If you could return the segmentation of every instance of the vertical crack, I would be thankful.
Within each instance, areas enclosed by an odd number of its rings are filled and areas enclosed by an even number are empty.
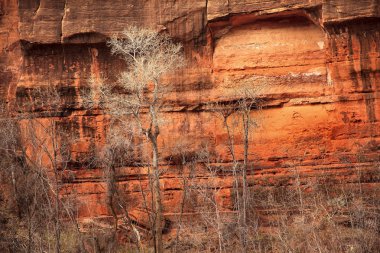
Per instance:
[[[206,0],[205,7],[205,12],[206,20],[206,24],[208,21],[208,0]]]
[[[35,10],[34,12],[34,16],[38,13],[41,7],[41,1],[38,1],[38,6]]]
[[[62,44],[63,41],[63,22],[66,16],[67,4],[67,0],[64,0],[64,5],[61,21],[61,25],[60,38]]]

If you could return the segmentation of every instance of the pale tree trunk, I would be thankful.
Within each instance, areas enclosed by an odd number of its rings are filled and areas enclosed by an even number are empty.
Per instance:
[[[54,171],[55,191],[55,227],[56,253],[60,253],[61,251],[60,239],[61,235],[60,214],[60,201],[59,197],[60,185],[59,179],[60,181],[59,174],[57,160],[57,152],[56,145],[59,145],[56,143],[55,136],[56,132],[54,131],[55,129],[55,124],[53,124],[52,131],[52,135],[53,155],[53,160],[51,161],[53,166]]]
[[[151,142],[153,150],[152,165],[153,163],[153,190],[154,200],[155,216],[154,227],[155,225],[154,231],[155,229],[155,248],[157,253],[162,253],[163,251],[162,232],[162,221],[163,217],[162,212],[161,193],[160,190],[159,171],[158,156],[159,158],[157,143],[157,136],[153,136],[153,138],[151,138]]]
[[[152,147],[152,156],[153,178],[153,198],[155,214],[154,224],[155,240],[155,251],[158,253],[163,253],[162,227],[162,223],[163,219],[162,209],[161,194],[160,183],[159,158],[159,154],[157,142],[158,136],[160,133],[157,111],[159,106],[157,103],[158,87],[159,85],[156,79],[154,85],[153,98],[152,103],[149,108],[150,116],[151,118],[150,127],[148,131],[148,137],[151,143]]]
[[[180,231],[182,223],[182,217],[184,212],[186,197],[187,199],[187,181],[184,174],[182,172],[183,188],[183,192],[181,204],[180,209],[180,213],[178,221],[177,231],[176,232],[175,241],[174,252],[177,253],[177,249],[179,240]],[[185,166],[186,162],[184,159],[181,166],[181,171],[183,171]]]
[[[50,126],[51,128],[50,132],[53,150],[52,158],[50,158],[54,170],[55,192],[55,225],[56,249],[56,253],[60,253],[61,251],[60,239],[61,235],[60,213],[60,200],[59,196],[60,186],[60,177],[58,169],[58,155],[57,153],[59,144],[55,138],[57,137],[57,133],[55,130],[56,127],[55,122],[52,122]],[[50,154],[49,157],[51,157]]]
[[[232,159],[233,165],[232,171],[233,173],[236,196],[235,205],[236,203],[236,210],[240,211],[240,205],[241,203],[239,189],[239,180],[237,170],[239,169],[239,165],[237,160],[236,160],[234,144],[234,135],[231,131],[230,127],[227,120],[228,120],[228,116],[224,116],[223,123],[226,129],[228,138],[228,148]],[[240,217],[238,217],[239,219],[240,221]]]
[[[227,121],[227,117],[224,117],[224,125],[227,131],[228,141],[228,148],[232,157],[233,163],[233,173],[235,184],[234,188],[236,192],[236,206],[239,229],[240,241],[243,252],[247,252],[247,213],[248,191],[247,180],[248,160],[249,138],[249,116],[246,111],[242,113],[243,129],[243,138],[244,154],[244,158],[242,166],[237,160],[235,154],[233,134]]]
[[[244,146],[244,157],[242,173],[242,186],[243,190],[242,197],[242,206],[241,215],[242,215],[241,219],[242,235],[243,252],[247,252],[247,218],[248,193],[247,175],[248,165],[248,160],[249,138],[249,125],[250,123],[249,112],[244,112],[243,114]]]
[[[216,213],[217,225],[218,236],[219,252],[222,253],[223,251],[223,236],[221,220],[220,214],[217,202],[216,203],[215,195],[214,197],[215,209]]]
[[[59,199],[59,193],[58,178],[57,171],[55,168],[55,179],[56,183],[55,192],[56,190],[55,197],[55,231],[56,249],[56,253],[60,253],[61,252],[60,245],[60,238],[61,234],[60,227],[60,221],[59,214],[60,210]]]

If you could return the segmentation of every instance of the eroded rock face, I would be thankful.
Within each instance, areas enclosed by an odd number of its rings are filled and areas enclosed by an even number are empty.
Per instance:
[[[226,80],[243,80],[249,76],[254,76],[252,85],[266,84],[264,110],[251,114],[259,119],[259,127],[252,130],[252,139],[249,156],[254,163],[255,175],[248,175],[256,185],[273,187],[291,184],[292,168],[296,164],[304,181],[323,173],[331,179],[343,183],[357,180],[353,167],[361,167],[369,173],[379,168],[380,157],[380,2],[376,0],[357,1],[351,0],[228,1],[171,1],[86,1],[68,0],[54,1],[42,0],[16,1],[8,0],[0,4],[0,95],[5,101],[28,100],[31,88],[47,85],[58,85],[66,105],[58,120],[78,137],[72,147],[72,161],[67,189],[77,194],[81,206],[80,213],[82,218],[108,216],[109,212],[105,203],[105,186],[101,169],[85,166],[93,156],[93,148],[102,146],[105,136],[105,115],[85,110],[82,105],[81,91],[86,87],[90,76],[102,75],[114,80],[124,66],[121,60],[111,55],[105,43],[106,38],[130,24],[155,27],[164,30],[183,42],[189,63],[186,68],[166,78],[175,88],[166,98],[165,126],[159,138],[163,166],[169,168],[162,178],[164,210],[168,215],[178,212],[182,192],[179,166],[168,161],[180,144],[187,147],[187,153],[196,152],[205,143],[227,168],[231,160],[226,149],[227,135],[220,118],[207,109],[206,103],[231,100],[239,82],[226,82]],[[122,184],[134,203],[131,212],[137,220],[143,220],[139,182],[147,186],[147,168],[127,167],[120,169]],[[232,182],[230,175],[219,179],[224,188],[219,194],[224,208],[229,211]],[[361,179],[364,184],[379,187],[379,178],[369,176]],[[243,138],[238,136],[235,145],[239,159],[243,156]],[[205,172],[199,171],[199,183],[207,183]]]

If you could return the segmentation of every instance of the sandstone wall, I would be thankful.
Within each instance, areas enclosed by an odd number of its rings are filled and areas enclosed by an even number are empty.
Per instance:
[[[245,0],[144,1],[28,0],[3,0],[0,4],[0,94],[2,99],[9,101],[29,99],[31,88],[47,85],[57,85],[66,102],[58,120],[76,134],[78,141],[72,146],[73,160],[70,168],[71,180],[67,185],[70,192],[75,192],[83,203],[81,217],[109,216],[104,200],[105,187],[101,170],[84,166],[93,157],[92,149],[103,144],[105,127],[102,113],[84,110],[81,103],[81,89],[85,87],[90,76],[101,74],[113,80],[123,67],[123,63],[109,52],[105,44],[106,38],[131,24],[154,27],[167,31],[174,37],[184,43],[189,63],[186,68],[167,78],[176,88],[167,96],[165,117],[167,125],[159,139],[162,152],[162,164],[169,169],[162,179],[164,208],[168,215],[178,212],[178,202],[182,195],[178,166],[165,164],[172,151],[181,143],[194,152],[206,142],[227,167],[230,161],[225,144],[227,136],[220,119],[207,109],[207,102],[228,101],[234,93],[236,84],[224,80],[243,80],[249,76],[255,76],[252,85],[267,83],[263,112],[252,112],[259,120],[259,127],[253,130],[250,158],[254,161],[255,183],[265,188],[292,184],[292,167],[300,169],[303,182],[322,173],[338,183],[348,184],[357,180],[354,168],[362,168],[368,172],[362,182],[369,187],[379,187],[380,179],[373,173],[380,166],[380,0],[287,0],[267,1]],[[146,168],[131,167],[121,169],[124,175],[121,179],[131,197],[139,198],[138,175],[146,179]],[[226,176],[219,178],[224,186],[220,196],[227,211],[230,206],[231,177]],[[243,152],[241,137],[235,144],[240,158]],[[133,210],[137,217],[141,206],[137,200]],[[207,179],[200,170],[199,180],[206,183]]]

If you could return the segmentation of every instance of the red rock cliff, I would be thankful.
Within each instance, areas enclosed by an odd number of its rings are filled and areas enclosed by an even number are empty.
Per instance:
[[[106,38],[131,24],[156,27],[167,31],[174,37],[183,42],[190,63],[185,69],[168,78],[176,88],[166,99],[167,108],[165,116],[168,122],[159,139],[163,158],[167,157],[180,141],[186,144],[189,151],[196,150],[200,143],[211,143],[212,151],[228,165],[229,159],[226,148],[226,134],[221,121],[205,108],[206,103],[228,100],[236,87],[223,81],[227,78],[238,80],[254,75],[254,82],[268,84],[264,97],[265,105],[259,116],[259,127],[253,130],[250,158],[255,164],[255,181],[262,186],[277,186],[289,184],[292,172],[288,169],[297,161],[302,180],[324,173],[337,182],[350,183],[355,181],[353,168],[361,167],[369,173],[364,182],[368,186],[379,187],[379,178],[369,176],[379,166],[380,130],[380,0],[293,0],[271,1],[245,0],[144,1],[30,0],[26,1],[2,0],[0,6],[0,97],[9,102],[28,97],[28,89],[45,85],[57,85],[62,87],[66,106],[64,116],[59,119],[76,134],[77,140],[72,149],[74,160],[70,169],[73,179],[68,186],[71,191],[75,191],[82,204],[81,217],[89,217],[109,215],[104,199],[105,188],[101,170],[83,166],[92,155],[91,150],[104,141],[104,115],[91,113],[81,107],[81,88],[86,87],[89,76],[102,74],[113,79],[123,67],[123,63],[111,55],[105,44]],[[170,165],[162,179],[164,210],[168,215],[178,212],[178,200],[182,197],[177,168]],[[123,168],[125,191],[138,198],[137,175],[146,176],[144,169],[135,167]],[[221,195],[227,209],[232,179],[224,176]],[[243,150],[241,139],[235,144],[241,158]]]

